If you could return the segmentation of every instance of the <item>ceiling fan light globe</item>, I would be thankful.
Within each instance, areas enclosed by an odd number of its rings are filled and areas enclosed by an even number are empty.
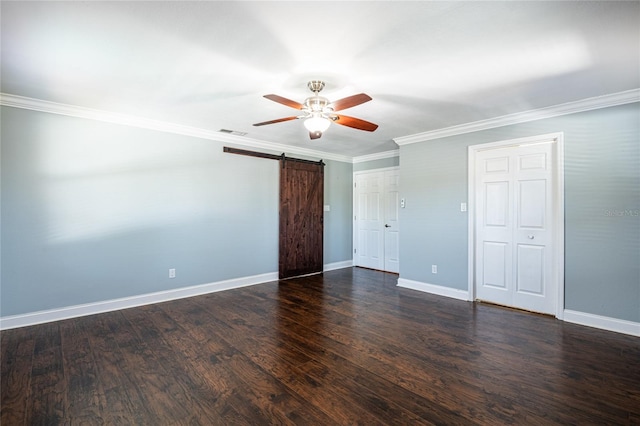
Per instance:
[[[327,130],[331,122],[327,119],[319,116],[315,116],[309,118],[304,121],[304,125],[309,132],[317,133],[318,132],[322,133]]]

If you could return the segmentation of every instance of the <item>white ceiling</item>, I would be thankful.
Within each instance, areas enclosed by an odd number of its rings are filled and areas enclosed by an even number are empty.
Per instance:
[[[640,88],[640,2],[593,1],[589,2],[208,2],[1,2],[1,89],[3,93],[158,120],[215,131],[223,128],[246,133],[249,138],[354,157],[397,149],[394,138],[618,92]],[[300,120],[253,128],[252,123],[295,115],[297,111],[261,97],[272,92],[301,103],[310,93],[305,84],[311,79],[327,81],[322,95],[334,100],[364,91],[374,100],[342,112],[380,125],[373,134],[333,124],[320,139],[311,141]]]

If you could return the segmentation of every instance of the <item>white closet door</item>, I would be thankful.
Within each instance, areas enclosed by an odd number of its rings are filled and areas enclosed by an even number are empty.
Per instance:
[[[384,213],[384,270],[390,272],[399,273],[399,207],[400,203],[399,186],[399,170],[393,170],[384,172],[384,204],[385,208]]]
[[[378,269],[383,269],[384,265],[384,234],[383,210],[384,172],[375,173],[361,174],[356,177],[356,210],[355,214],[357,231],[357,238],[355,258],[357,266]]]
[[[355,174],[354,203],[354,264],[358,266],[398,273],[399,269],[399,171],[396,169]]]
[[[501,148],[478,152],[476,156],[476,216],[475,220],[476,234],[476,295],[478,299],[543,313],[556,314],[555,284],[552,276],[553,242],[552,216],[553,208],[553,152],[551,143],[528,146]]]

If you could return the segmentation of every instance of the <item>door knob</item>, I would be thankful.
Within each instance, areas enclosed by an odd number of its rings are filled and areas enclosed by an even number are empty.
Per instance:
[[[529,240],[530,239],[534,239],[534,235],[528,235]]]
[[[391,227],[391,225],[385,224],[385,228],[387,228]]]

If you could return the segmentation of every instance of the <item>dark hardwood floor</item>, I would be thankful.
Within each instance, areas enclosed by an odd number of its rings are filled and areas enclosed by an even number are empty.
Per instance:
[[[464,302],[395,287],[397,275],[350,267],[310,277],[281,281],[176,301],[1,332],[1,425],[113,424],[170,425],[291,424],[312,425],[525,424],[540,425],[563,424],[640,424],[640,338],[565,323],[548,317],[492,306]]]

